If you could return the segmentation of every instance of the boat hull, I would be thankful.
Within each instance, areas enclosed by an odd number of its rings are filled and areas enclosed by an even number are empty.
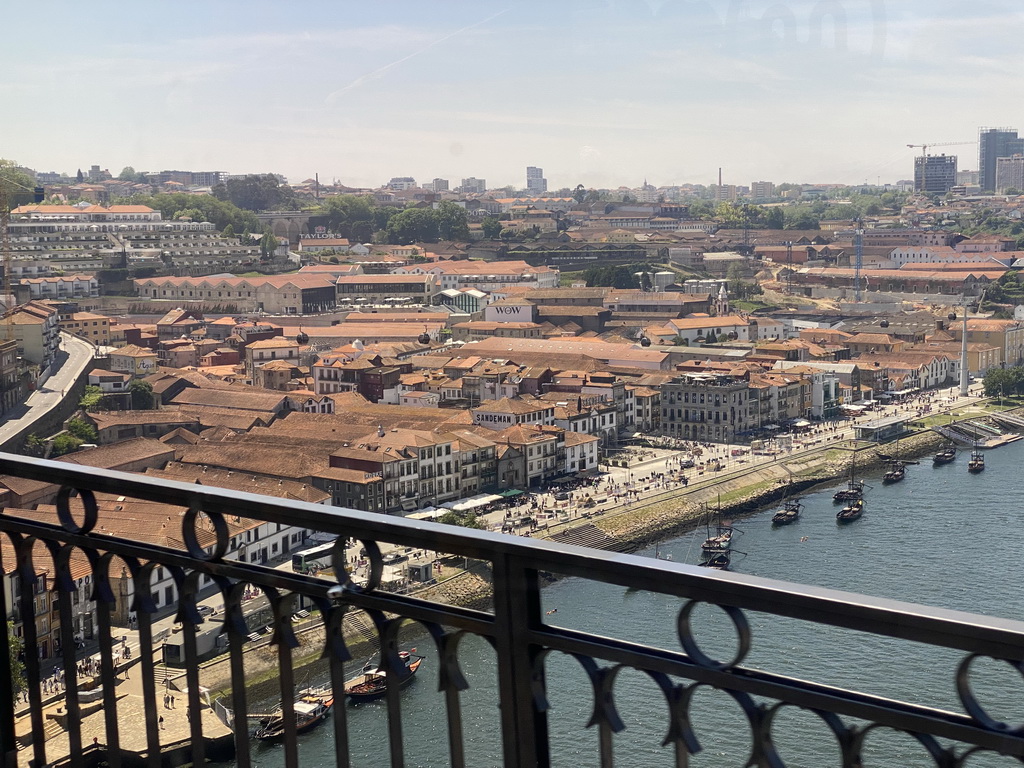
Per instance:
[[[346,693],[351,704],[371,702],[385,697],[387,693],[387,679],[382,675],[371,680],[356,683],[351,686],[346,684]],[[406,666],[399,681],[399,687],[403,688],[411,683],[422,662],[422,658],[417,658]]]

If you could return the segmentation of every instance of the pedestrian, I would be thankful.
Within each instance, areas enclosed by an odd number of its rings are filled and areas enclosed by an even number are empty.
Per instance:
[[[164,728],[164,719],[162,715],[159,718],[159,727],[162,731]]]

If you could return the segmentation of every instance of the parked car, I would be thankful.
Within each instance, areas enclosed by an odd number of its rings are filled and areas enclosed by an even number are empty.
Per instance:
[[[564,491],[559,491],[554,494],[554,499],[557,501],[564,501],[569,500],[570,496],[568,492]]]

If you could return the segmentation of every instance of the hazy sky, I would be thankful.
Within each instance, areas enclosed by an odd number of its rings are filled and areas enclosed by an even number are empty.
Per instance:
[[[976,140],[979,125],[1024,127],[1017,69],[1024,25],[1019,1],[881,0],[583,0],[291,2],[183,1],[172,3],[61,2],[5,4],[0,66],[0,155],[37,169],[73,172],[96,163],[116,174],[123,168],[280,172],[295,182],[314,175],[358,186],[377,186],[396,176],[486,179],[489,185],[525,185],[525,165],[543,166],[550,187],[639,185],[645,177],[655,185],[714,182],[721,165],[726,183],[747,184],[754,180],[863,183],[911,177],[913,143]],[[977,169],[977,146],[936,149],[960,155],[960,169]]]

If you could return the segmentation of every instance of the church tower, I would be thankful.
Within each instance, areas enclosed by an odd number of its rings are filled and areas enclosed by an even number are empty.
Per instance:
[[[715,315],[720,316],[730,315],[729,299],[725,283],[722,283],[717,298],[714,303]]]

